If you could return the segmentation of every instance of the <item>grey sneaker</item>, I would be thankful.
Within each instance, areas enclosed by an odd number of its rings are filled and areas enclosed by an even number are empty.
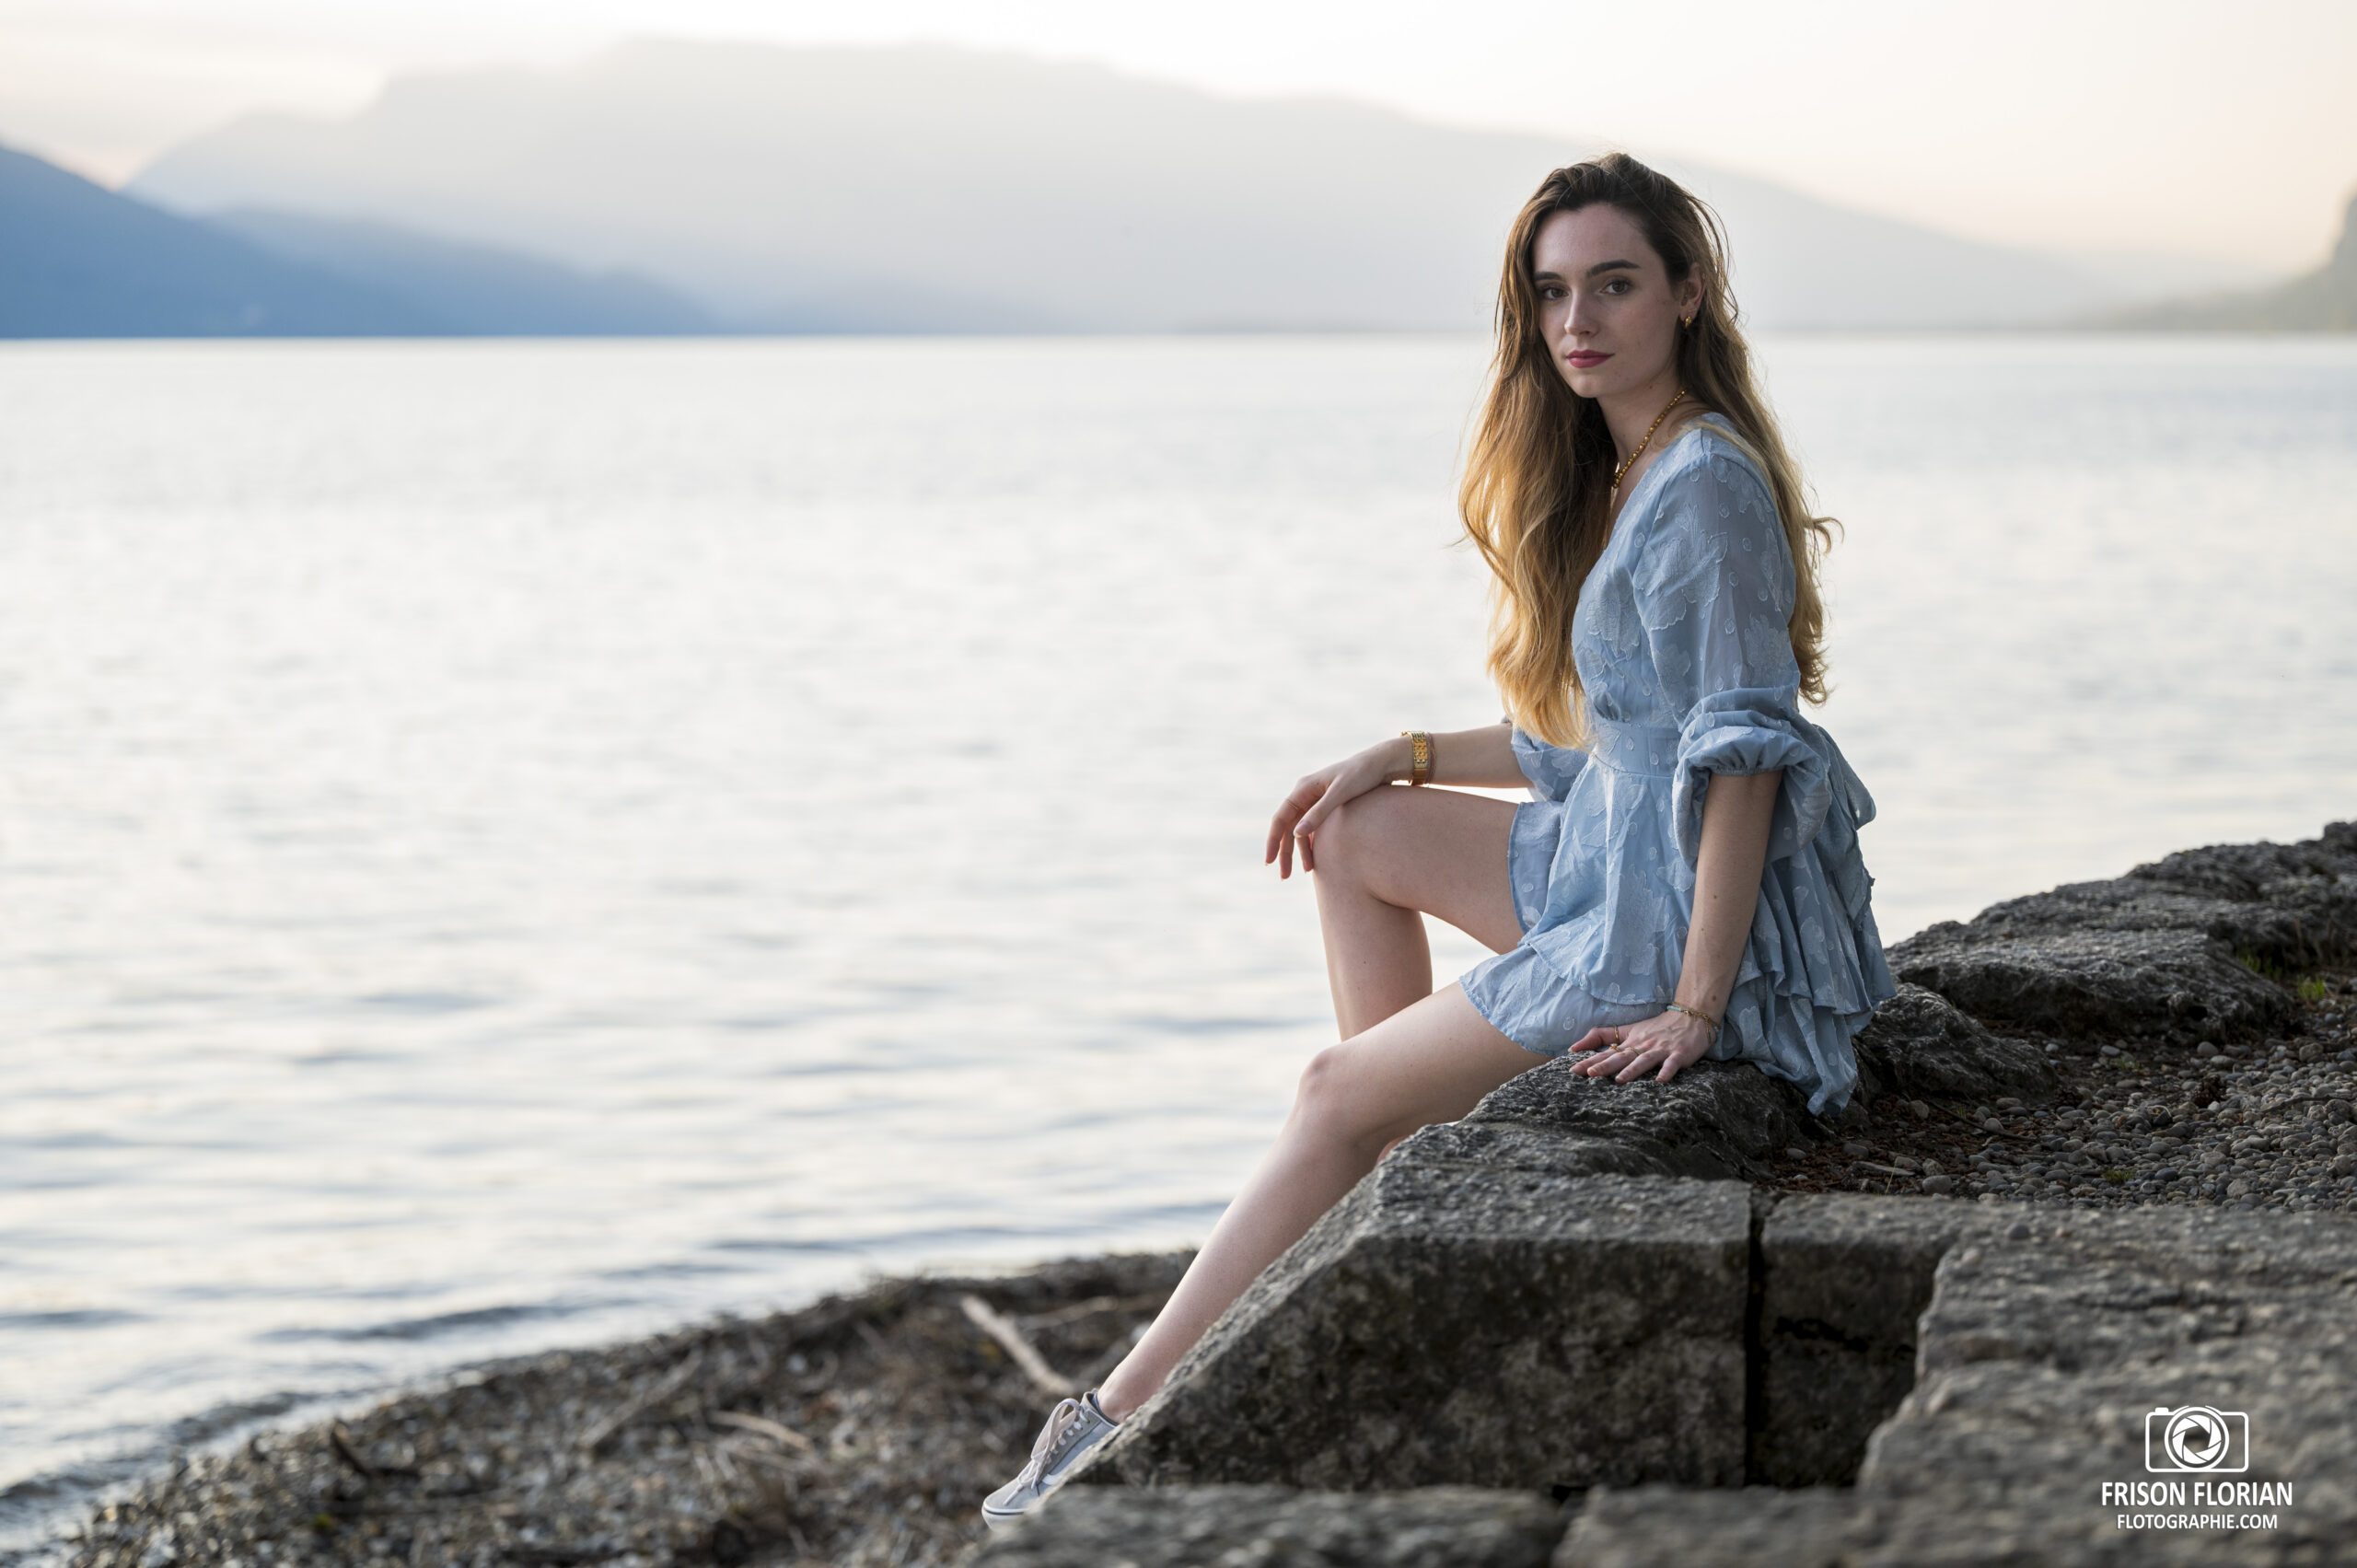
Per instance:
[[[1119,1424],[1105,1415],[1093,1390],[1058,1402],[1035,1441],[1028,1462],[1015,1479],[988,1496],[981,1505],[982,1519],[993,1529],[1007,1526],[1034,1510],[1062,1484],[1084,1457],[1119,1431]]]

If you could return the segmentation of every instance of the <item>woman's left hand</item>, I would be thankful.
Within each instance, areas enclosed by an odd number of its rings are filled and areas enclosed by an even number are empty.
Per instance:
[[[1590,1031],[1570,1049],[1574,1052],[1594,1051],[1596,1054],[1573,1070],[1586,1076],[1610,1075],[1623,1084],[1648,1071],[1654,1072],[1658,1081],[1668,1081],[1681,1069],[1707,1054],[1713,1040],[1712,1030],[1701,1020],[1682,1012],[1666,1011],[1627,1027],[1600,1027]]]

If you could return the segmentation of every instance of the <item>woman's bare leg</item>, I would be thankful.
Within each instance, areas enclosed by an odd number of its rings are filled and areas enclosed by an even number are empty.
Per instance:
[[[1460,1118],[1492,1089],[1539,1061],[1489,1025],[1454,984],[1434,994],[1419,909],[1429,910],[1501,951],[1520,939],[1505,870],[1505,840],[1513,807],[1490,799],[1439,792],[1385,790],[1352,801],[1318,835],[1316,877],[1338,1013],[1348,1039],[1318,1053],[1305,1070],[1292,1110],[1275,1143],[1218,1223],[1154,1325],[1103,1384],[1098,1397],[1108,1414],[1120,1421],[1159,1388],[1172,1367],[1247,1286],[1370,1169],[1390,1144],[1426,1124]]]
[[[1507,802],[1445,790],[1393,788],[1373,790],[1346,804],[1316,836],[1314,881],[1340,1037],[1350,1039],[1433,993],[1430,947],[1421,912],[1432,913],[1500,953],[1515,947],[1522,935],[1508,881],[1507,848],[1515,807]]]

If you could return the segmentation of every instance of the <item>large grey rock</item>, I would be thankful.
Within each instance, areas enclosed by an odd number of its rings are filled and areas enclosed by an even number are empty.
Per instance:
[[[1933,925],[1889,949],[1889,964],[1898,979],[1938,993],[1977,1018],[2061,1035],[2108,1040],[2135,1036],[2234,1038],[2256,1035],[2286,1020],[2293,1008],[2290,994],[2237,960],[2228,944],[2193,930],[2069,928],[2026,935],[2021,929],[1948,922]]]
[[[2276,956],[2294,949],[2299,942],[2298,917],[2263,903],[2232,901],[2138,879],[2133,877],[2067,885],[1991,905],[1965,924],[1984,935],[2025,935],[2084,930],[2189,932],[2223,941],[2232,951],[2281,961]]]
[[[2296,1528],[2282,1539],[2271,1531],[2122,1531],[2113,1523],[2122,1510],[2088,1500],[2074,1509],[2039,1501],[2013,1502],[1937,1492],[1892,1498],[1842,1489],[1713,1491],[1656,1487],[1596,1496],[1576,1520],[1554,1559],[1554,1568],[2193,1568],[2197,1565],[2344,1563],[2352,1560],[2348,1548]]]
[[[1562,1509],[1548,1498],[1529,1493],[1434,1488],[1380,1494],[1303,1493],[1275,1486],[1217,1486],[1150,1490],[1068,1486],[1035,1516],[989,1541],[967,1561],[977,1568],[1544,1568],[1565,1527]]]
[[[2357,951],[2357,822],[2328,824],[2318,839],[2288,844],[2260,843],[2210,846],[2179,852],[2131,871],[2128,879],[2184,896],[2212,900],[2236,912],[2211,932],[2284,969],[2307,967]]]
[[[1432,1155],[1530,1165],[1571,1174],[1592,1172],[1689,1176],[1707,1180],[1764,1175],[1768,1161],[1785,1146],[1823,1136],[1799,1092],[1744,1062],[1697,1062],[1666,1084],[1645,1077],[1625,1085],[1576,1074],[1574,1059],[1558,1058],[1512,1079],[1484,1098],[1461,1122],[1428,1129],[1418,1136]]]
[[[1801,1568],[1931,1568],[1952,1564],[2324,1563],[2357,1562],[2357,1220],[2337,1215],[2252,1215],[2182,1208],[2100,1214],[1843,1196],[1786,1201],[1762,1229],[1766,1421],[1773,1428],[1805,1366],[1795,1360],[1780,1379],[1775,1359],[1799,1312],[1815,1311],[1832,1338],[1887,1344],[1922,1286],[1924,1258],[1939,1254],[1920,1328],[1917,1382],[1874,1435],[1854,1489],[1705,1491],[1662,1485],[1593,1494],[1556,1557],[1557,1568],[1643,1568],[1684,1562]],[[2145,1469],[2145,1415],[2189,1403],[2247,1416],[2247,1469],[2215,1477],[2155,1475]],[[2156,1512],[2273,1515],[2275,1529],[2120,1529],[2119,1516]],[[2293,1483],[2292,1502],[2194,1504],[2189,1483],[2200,1480]],[[2105,1501],[2106,1483],[2187,1481],[2184,1508]],[[1826,1374],[1837,1385],[1849,1376],[1837,1354]]]
[[[1790,1489],[1736,1488],[1723,1449],[1706,1476],[1601,1477],[1554,1560],[1559,1568],[1618,1568],[1692,1563],[1817,1568],[1937,1568],[1938,1564],[2357,1563],[2357,1218],[2171,1208],[2105,1213],[1840,1194],[1783,1199],[1758,1222],[1750,1272],[1758,1304],[1748,1321],[1704,1321],[1748,1351],[1751,1399],[1680,1408],[1660,1384],[1627,1383],[1620,1431],[1596,1429],[1591,1406],[1572,1410],[1579,1444],[1608,1449],[1641,1423],[1681,1429],[1702,1420],[1755,1434],[1751,1477],[1794,1482]],[[2248,1416],[2248,1465],[2224,1480],[2292,1485],[2293,1498],[2184,1505],[2184,1513],[2272,1514],[2273,1529],[2121,1529],[2118,1518],[2154,1507],[2104,1497],[2106,1484],[2159,1480],[2145,1468],[2144,1419],[2154,1408],[2201,1404]],[[1566,1181],[1629,1204],[1615,1234],[1629,1246],[1653,1211],[1666,1237],[1732,1235],[1735,1214],[1712,1208],[1725,1184],[1605,1177],[1566,1179],[1530,1169],[1534,1199],[1563,1194]],[[1494,1443],[1546,1444],[1566,1417],[1559,1405],[1492,1410]],[[1337,1386],[1359,1376],[1368,1330],[1335,1325],[1323,1350]],[[1224,1527],[1235,1549],[1183,1561],[1252,1562],[1260,1537]],[[1852,1488],[1808,1483],[1841,1478],[1864,1427],[1882,1412]],[[1672,1277],[1647,1268],[1606,1278],[1641,1282],[1647,1301]],[[1309,1294],[1363,1307],[1335,1273]],[[1346,1396],[1321,1418],[1346,1426],[1356,1398]],[[1412,1207],[1436,1222],[1444,1208],[1429,1193]],[[1296,1365],[1277,1370],[1295,1387],[1317,1379]],[[1386,1428],[1401,1419],[1398,1407],[1370,1412]],[[1254,1418],[1232,1395],[1225,1414]]]
[[[2334,823],[2317,839],[2293,844],[2221,845],[2180,852],[2113,880],[2073,884],[1992,906],[1968,923],[1943,922],[1892,947],[1887,957],[1898,978],[1934,990],[1979,1018],[2075,1036],[2245,1037],[2281,1025],[2291,1013],[2290,997],[2260,974],[2309,967],[2357,950],[2357,824]]]
[[[2024,1041],[1996,1035],[1933,991],[1904,982],[1853,1040],[1861,1075],[1859,1095],[1869,1101],[1893,1092],[1905,1098],[1985,1103],[2008,1094],[2032,1105],[2047,1104],[2060,1093],[2060,1080],[2041,1049]]]
[[[1852,1552],[1873,1537],[1875,1513],[1847,1489],[1779,1490],[1763,1486],[1711,1491],[1655,1485],[1631,1490],[1600,1489],[1589,1497],[1554,1556],[1552,1568],[1846,1568]]]
[[[1455,1483],[1529,1489],[1657,1480],[1730,1485],[1743,1480],[1750,1197],[1739,1183],[1564,1174],[1434,1157],[1410,1144],[1383,1163],[1244,1294],[1084,1472],[1085,1479],[1158,1485],[1252,1481],[1350,1490]]]
[[[1922,1326],[1916,1386],[1870,1444],[1859,1484],[1897,1493],[1968,1482],[2005,1494],[2091,1495],[2100,1481],[2143,1478],[2143,1415],[2156,1407],[2200,1404],[2247,1411],[2255,1437],[2248,1477],[2301,1481],[2303,1498],[2337,1498],[2357,1530],[2357,1219],[2329,1214],[2248,1214],[2207,1209],[2157,1208],[2133,1211],[2048,1213],[2028,1235],[1973,1240],[1944,1257]]]
[[[1990,1207],[1938,1198],[1796,1195],[1784,1198],[1765,1216],[1759,1244],[1760,1308],[1754,1345],[1759,1397],[1752,1440],[1751,1478],[1781,1488],[1847,1483],[1855,1477],[1873,1430],[1895,1411],[1915,1382],[1919,1319],[1932,1298],[1938,1261],[1965,1237],[1978,1237],[1998,1220]]]
[[[2224,942],[2234,953],[2285,969],[2304,968],[2347,953],[2357,939],[2357,824],[2328,825],[2321,838],[2287,845],[2269,843],[2211,846],[2181,852],[2136,868],[2121,878],[2069,885],[1995,904],[1967,923],[1983,934],[2030,935],[2072,930],[2194,932]]]

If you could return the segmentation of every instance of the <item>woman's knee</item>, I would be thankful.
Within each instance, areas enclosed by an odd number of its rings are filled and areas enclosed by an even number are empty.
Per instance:
[[[1318,872],[1358,881],[1365,880],[1398,831],[1396,791],[1377,788],[1343,804],[1317,830],[1315,844]]]
[[[1323,1048],[1307,1062],[1298,1082],[1294,1109],[1295,1119],[1322,1138],[1351,1144],[1384,1143],[1398,1135],[1396,1131],[1375,1126],[1355,1056],[1345,1045]]]

